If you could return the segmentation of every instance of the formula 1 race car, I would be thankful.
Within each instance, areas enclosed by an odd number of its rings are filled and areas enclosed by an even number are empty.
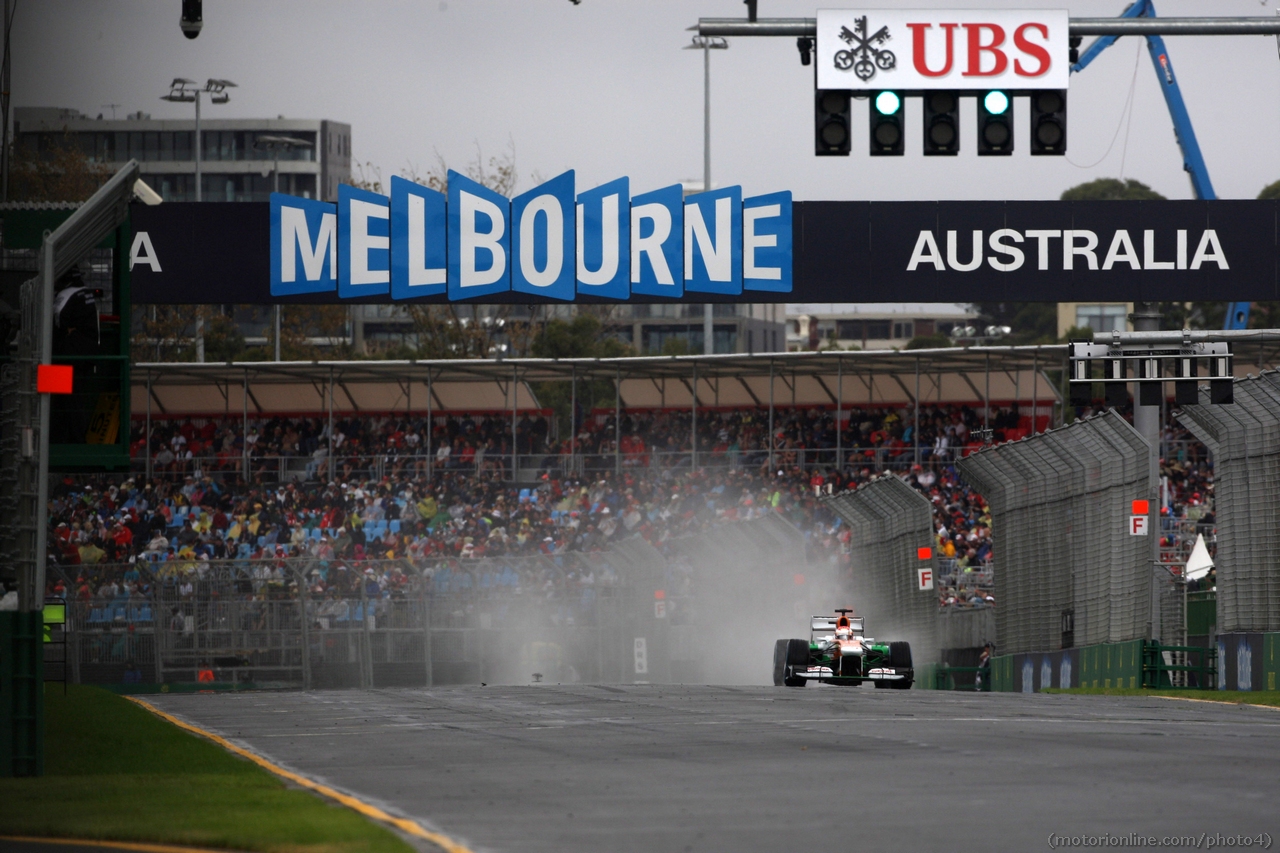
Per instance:
[[[853,611],[839,608],[835,617],[819,616],[811,617],[811,639],[780,639],[775,644],[773,679],[775,686],[803,687],[809,680],[840,685],[858,685],[871,680],[877,688],[910,689],[914,679],[911,650],[908,642],[879,642],[864,636],[863,618],[849,615]]]

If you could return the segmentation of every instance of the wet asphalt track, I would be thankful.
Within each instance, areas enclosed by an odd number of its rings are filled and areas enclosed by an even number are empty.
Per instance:
[[[420,820],[479,851],[641,852],[721,851],[1046,850],[1050,832],[1179,835],[1258,833],[1280,831],[1280,710],[1142,698],[883,691],[813,686],[803,689],[761,687],[544,685],[540,686],[155,696],[157,707],[238,741],[288,767]]]

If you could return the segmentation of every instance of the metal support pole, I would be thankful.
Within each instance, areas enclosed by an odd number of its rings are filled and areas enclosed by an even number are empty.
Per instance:
[[[250,465],[250,449],[248,439],[248,403],[249,399],[247,369],[243,373],[242,396],[242,460],[243,476],[246,483],[250,482],[251,478]]]
[[[1159,496],[1158,492],[1159,466],[1158,456],[1161,430],[1160,417],[1161,406],[1145,406],[1141,404],[1138,385],[1134,384],[1133,393],[1133,424],[1135,429],[1149,443],[1148,464],[1149,481],[1154,487],[1151,493],[1143,495],[1150,501],[1150,506],[1157,507],[1156,528],[1158,532],[1158,517]],[[1161,316],[1156,302],[1137,302],[1131,318],[1135,332],[1159,332]],[[1161,617],[1159,605],[1159,586],[1153,572],[1149,572],[1151,585],[1150,640],[1161,641]],[[1149,546],[1149,559],[1153,567],[1159,562],[1159,535],[1154,532],[1147,537]]]
[[[984,413],[983,426],[984,430],[990,430],[990,353],[987,353],[985,358],[984,375],[985,380],[984,393]]]
[[[146,383],[146,409],[145,432],[146,436],[144,452],[145,458],[145,476],[149,481],[153,475],[153,465],[151,452],[152,440],[152,421],[151,417],[152,401],[151,376],[148,371]]]
[[[1037,423],[1038,397],[1039,371],[1038,368],[1038,347],[1033,356],[1032,391],[1031,435],[1035,435],[1037,431],[1036,427]]]
[[[434,458],[432,454],[433,420],[433,391],[431,370],[428,366],[427,373],[427,419],[425,440],[425,451],[427,460],[428,484],[432,480],[434,472]]]
[[[1184,17],[1162,18],[1082,18],[1069,18],[1069,36],[1178,35],[1280,35],[1280,19],[1261,17]],[[817,35],[816,18],[763,18],[753,21],[743,18],[700,18],[698,24],[698,34],[703,37],[744,37],[748,36],[813,37]]]
[[[620,435],[621,413],[620,382],[620,369],[616,369],[615,374],[615,476],[620,476]]]
[[[570,470],[576,471],[577,454],[576,433],[576,420],[577,408],[576,385],[576,364],[571,369],[571,397],[570,420],[570,437],[569,452],[570,458]]]
[[[310,655],[310,621],[308,613],[307,602],[309,591],[307,587],[307,578],[305,572],[300,570],[297,576],[298,590],[299,615],[301,630],[301,661],[303,685],[303,689],[308,690],[312,689],[312,679]]]
[[[276,304],[274,307],[274,361],[279,362],[282,360],[281,355],[281,338],[282,316],[282,305]]]
[[[200,98],[201,92],[197,89],[194,93],[195,117],[195,144],[194,148],[195,188],[195,201],[202,202],[202,144]]]
[[[425,583],[423,581],[421,570],[419,570],[419,581],[421,593],[421,601],[423,625],[425,675],[427,687],[432,687],[434,678],[433,671],[431,629],[431,611],[432,597],[428,594]]]
[[[511,480],[514,484],[517,479],[518,453],[517,418],[518,392],[518,368],[513,366],[513,376],[511,386],[511,436],[512,440],[511,461]]]
[[[843,470],[844,465],[843,452],[843,433],[842,422],[843,408],[842,404],[843,398],[843,387],[842,358],[837,355],[837,387],[836,430],[836,464],[837,470]]]
[[[697,385],[698,381],[697,368],[697,363],[695,360],[693,367],[691,405],[691,471],[696,471],[697,467],[698,436],[697,435]]]
[[[371,614],[367,591],[367,582],[362,574],[359,581],[360,586],[362,626],[361,685],[364,689],[372,689],[374,685],[373,673],[372,669],[373,665],[371,645]]]
[[[771,474],[774,467],[774,362],[771,358],[769,364],[770,369],[769,376],[769,416],[768,418],[769,430],[767,438],[768,458]]]
[[[920,361],[918,356],[915,361],[915,382],[914,403],[913,430],[914,464],[920,466]]]

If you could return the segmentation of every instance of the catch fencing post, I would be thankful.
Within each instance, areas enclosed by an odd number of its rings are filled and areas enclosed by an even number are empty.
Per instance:
[[[431,629],[431,597],[428,593],[423,571],[419,567],[418,574],[420,588],[423,626],[425,674],[427,688],[433,687],[433,671]]]
[[[144,450],[145,462],[145,477],[150,481],[153,472],[151,451],[152,439],[151,405],[152,401],[151,376],[150,371],[148,371],[146,383],[146,438]]]
[[[616,368],[615,375],[615,477],[620,477],[620,436],[621,414],[620,381],[620,369]]]
[[[309,624],[307,601],[307,577],[304,569],[297,569],[297,576],[299,612],[301,631],[301,659],[303,682],[303,688],[309,691],[312,687],[312,681],[310,661]]]
[[[836,467],[838,471],[843,471],[843,454],[842,437],[843,433],[842,422],[843,377],[842,373],[843,359],[837,354],[837,402],[836,431]]]
[[[695,359],[693,366],[691,404],[691,472],[696,471],[697,467],[697,387],[698,379],[697,362]]]
[[[767,438],[768,458],[771,474],[774,466],[774,437],[773,433],[774,421],[774,363],[771,357],[769,364],[769,413],[768,424],[769,428]]]
[[[249,398],[248,385],[248,371],[246,367],[243,374],[242,397],[242,458],[243,474],[246,484],[251,481],[250,460],[250,448],[247,440],[248,434],[248,402]]]
[[[920,361],[918,355],[915,360],[915,383],[913,429],[914,463],[917,467],[920,463],[920,426],[919,422],[920,408],[919,404],[920,394]]]
[[[511,425],[512,450],[511,457],[511,480],[514,484],[517,480],[518,454],[517,419],[518,391],[518,368],[513,366],[511,389],[512,410]],[[475,475],[479,476],[478,469]]]
[[[428,484],[432,481],[434,469],[434,459],[432,455],[433,421],[433,391],[431,371],[430,366],[427,366],[427,419],[425,441]]]

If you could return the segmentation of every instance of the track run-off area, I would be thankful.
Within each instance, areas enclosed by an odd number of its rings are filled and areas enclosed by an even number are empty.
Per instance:
[[[1280,824],[1280,712],[1273,708],[1152,698],[1038,694],[974,694],[817,686],[794,688],[660,685],[537,686],[161,695],[146,698],[156,707],[315,780],[444,834],[473,851],[603,851],[1044,850],[1051,835],[1192,836],[1277,834]]]

